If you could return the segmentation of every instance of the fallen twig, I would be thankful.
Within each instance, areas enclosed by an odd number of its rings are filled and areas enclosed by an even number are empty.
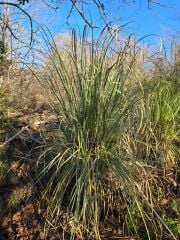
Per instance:
[[[21,128],[21,130],[19,131],[14,135],[8,139],[2,144],[1,143],[0,147],[3,147],[12,141],[20,135],[22,135],[20,134],[29,128],[29,125],[26,126]]]
[[[32,136],[23,134],[21,132],[20,137],[22,136],[24,140],[27,140],[25,139],[30,140],[37,143],[41,145],[46,145],[46,142],[45,141],[41,141],[37,139]]]

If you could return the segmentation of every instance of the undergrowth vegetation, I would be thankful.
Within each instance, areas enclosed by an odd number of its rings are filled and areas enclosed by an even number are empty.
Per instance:
[[[47,0],[34,1],[24,0],[1,0],[0,5],[0,178],[0,240],[108,240],[112,239],[131,240],[180,240],[180,234],[180,37],[176,36],[179,31],[177,12],[178,1],[160,1],[146,0],[142,1],[82,0],[59,1]],[[142,33],[147,33],[148,40],[144,37],[137,39]],[[160,38],[160,32],[169,32],[166,36]],[[72,29],[72,33],[67,33],[66,29]],[[131,30],[136,31],[128,36]],[[50,27],[54,34],[44,24]],[[83,23],[87,25],[82,30]]]
[[[160,202],[165,198],[166,186],[165,180],[171,172],[177,173],[179,157],[179,125],[180,95],[172,79],[159,79],[142,76],[141,79],[134,80],[134,66],[136,65],[139,48],[132,44],[131,38],[115,49],[116,43],[116,36],[102,37],[88,41],[87,33],[85,29],[81,40],[78,40],[75,31],[72,35],[72,47],[66,51],[66,61],[64,60],[53,39],[48,35],[46,31],[42,31],[44,39],[48,48],[48,59],[41,75],[36,72],[36,76],[49,93],[51,108],[59,120],[61,126],[53,135],[53,140],[38,162],[42,168],[37,177],[37,182],[46,179],[47,183],[43,196],[52,196],[49,202],[49,213],[51,217],[51,223],[55,228],[59,222],[59,216],[61,205],[65,206],[72,218],[70,226],[71,240],[78,236],[82,239],[101,239],[101,231],[107,221],[115,219],[122,228],[124,233],[135,236],[139,239],[177,239],[179,226],[176,221],[168,218],[161,209]]]
[[[14,76],[14,92],[11,96],[0,88],[0,143],[5,142],[5,148],[0,148],[0,184],[9,181],[14,187],[13,191],[9,191],[9,197],[5,204],[11,211],[26,202],[28,198],[32,198],[33,187],[31,182],[35,175],[35,187],[40,193],[43,199],[41,204],[47,206],[45,232],[61,227],[63,232],[59,239],[67,239],[65,233],[70,234],[70,239],[103,239],[103,231],[111,224],[115,230],[121,230],[123,235],[142,240],[161,239],[177,240],[180,235],[179,182],[180,149],[180,92],[178,88],[180,80],[179,61],[167,65],[157,61],[148,74],[143,57],[145,51],[140,44],[130,36],[126,39],[118,38],[118,32],[109,33],[104,30],[99,37],[90,39],[89,32],[86,27],[80,39],[73,30],[71,38],[67,45],[63,43],[60,49],[50,33],[44,28],[40,28],[41,41],[45,47],[45,51],[36,49],[38,58],[37,63],[34,67],[26,64],[26,68],[16,66],[17,75],[23,73],[22,79],[18,82]],[[24,162],[18,161],[11,162],[10,157],[12,153],[11,141],[6,142],[5,129],[17,121],[12,107],[23,109],[26,114],[30,108],[30,117],[35,109],[37,114],[48,107],[51,111],[53,127],[45,127],[42,132],[34,130],[31,123],[25,121],[26,125],[25,130],[19,129],[11,140],[19,137],[17,143],[21,147],[20,155]],[[34,149],[36,149],[30,172],[33,176],[28,176],[26,170],[24,174],[32,186],[21,186],[20,182],[23,178],[18,178],[18,169],[23,165],[25,169],[27,164]],[[64,208],[69,217],[68,227],[61,224],[62,208]],[[47,123],[48,119],[42,121],[38,115],[38,124]],[[2,201],[0,197],[0,215],[3,211]],[[27,73],[27,81],[22,81]],[[3,181],[8,174],[8,181]],[[15,129],[9,128],[10,133]],[[38,81],[31,81],[35,77]],[[5,160],[7,154],[10,159]],[[38,104],[44,102],[39,108]],[[14,156],[18,155],[16,150]]]
[[[158,166],[158,168],[163,168],[165,169],[171,167],[177,163],[179,151],[178,147],[179,145],[179,123],[180,101],[180,96],[173,82],[162,79],[161,80],[153,79],[144,81],[141,87],[140,100],[133,110],[132,116],[130,116],[130,122],[131,126],[129,134],[129,138],[130,142],[129,147],[129,151],[132,156],[145,160],[149,164],[153,166]]]
[[[12,101],[13,101],[11,97],[9,92],[5,89],[4,91],[4,89],[0,87],[0,130],[4,130],[2,128],[6,127],[7,126],[10,124],[15,124],[16,122],[16,116],[15,111],[12,106]]]

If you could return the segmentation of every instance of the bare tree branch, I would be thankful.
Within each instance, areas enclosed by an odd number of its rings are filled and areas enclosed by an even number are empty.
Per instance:
[[[81,11],[77,5],[76,0],[71,0],[72,3],[74,7],[84,21],[90,28],[96,28],[96,27],[92,25],[93,24],[89,22],[85,16],[85,14]]]
[[[33,25],[31,16],[22,8],[18,5],[20,4],[16,4],[8,2],[0,2],[0,5],[7,5],[17,8],[22,12],[29,18],[30,26],[31,35],[30,38],[30,46],[32,44],[33,38]]]
[[[15,39],[19,42],[23,44],[27,44],[15,35],[13,30],[9,25],[8,23],[6,26],[9,31],[12,37],[13,35],[14,39]],[[0,15],[0,20],[3,21],[2,17]]]

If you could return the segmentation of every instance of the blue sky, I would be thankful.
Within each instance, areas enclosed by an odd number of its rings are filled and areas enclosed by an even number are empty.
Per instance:
[[[123,34],[126,35],[133,33],[135,33],[138,39],[144,36],[151,35],[143,40],[148,44],[153,44],[158,41],[161,36],[168,36],[173,35],[180,36],[180,0],[156,0],[153,2],[158,2],[161,4],[152,4],[150,10],[147,4],[147,0],[126,0],[128,4],[121,0],[102,0],[105,6],[108,13],[108,21],[113,21],[113,25],[122,25],[128,23],[128,24],[123,30]],[[67,20],[66,18],[69,13],[70,9],[70,0],[64,0],[64,3],[59,5],[59,8],[56,12],[52,9],[44,5],[38,1],[34,0],[37,6],[33,5],[32,12],[36,9],[36,14],[34,18],[40,23],[47,25],[54,34],[61,32],[65,32],[69,31],[73,26],[80,32],[83,30],[84,22],[80,16],[76,11],[72,11],[72,12],[67,25]],[[88,4],[84,8],[88,20],[92,19],[96,26],[98,26],[97,32],[103,28],[103,23],[100,18],[97,7],[92,4],[92,0],[87,0]]]
[[[137,33],[138,36],[145,36],[151,34],[153,34],[158,37],[159,36],[171,34],[180,34],[180,0],[172,0],[166,1],[162,0],[158,2],[160,2],[166,6],[161,6],[157,4],[154,4],[150,7],[153,9],[148,9],[146,4],[142,4],[141,6],[135,5],[128,8],[124,6],[123,15],[125,19],[128,19],[133,22],[130,24],[130,28],[129,30],[133,32],[133,31]],[[146,1],[142,1],[143,3]]]

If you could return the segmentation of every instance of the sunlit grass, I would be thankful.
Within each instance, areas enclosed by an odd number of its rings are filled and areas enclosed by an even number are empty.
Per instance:
[[[79,233],[83,238],[100,239],[100,225],[102,215],[105,222],[116,206],[119,217],[123,208],[124,210],[123,222],[119,219],[119,224],[124,227],[125,233],[141,236],[140,227],[144,229],[147,239],[151,239],[152,230],[156,239],[160,239],[164,228],[171,234],[172,239],[176,239],[168,227],[158,214],[155,207],[155,201],[152,190],[152,171],[159,165],[152,163],[160,158],[152,159],[150,155],[155,153],[157,158],[159,151],[163,154],[162,146],[173,142],[177,138],[173,134],[177,134],[175,120],[177,113],[175,109],[178,105],[176,97],[172,99],[168,87],[162,89],[159,85],[151,91],[151,87],[147,85],[147,91],[143,84],[136,93],[130,86],[133,66],[136,59],[135,47],[131,45],[129,39],[120,51],[113,51],[113,37],[102,38],[103,41],[88,41],[85,29],[81,42],[77,40],[76,32],[72,33],[72,49],[68,51],[69,66],[62,59],[54,41],[44,30],[43,35],[49,51],[49,55],[45,70],[46,74],[44,86],[50,89],[53,99],[50,104],[60,121],[60,129],[55,132],[53,142],[42,156],[46,156],[41,171],[38,176],[38,180],[46,176],[48,180],[44,193],[52,196],[49,206],[50,214],[54,216],[53,224],[57,225],[61,204],[65,204],[73,219],[71,226],[72,239]],[[133,111],[135,122],[131,122],[131,115]]]
[[[179,154],[178,146],[180,141],[179,129],[180,123],[179,115],[180,109],[180,97],[179,93],[173,83],[169,81],[160,79],[158,80],[148,80],[141,86],[142,88],[141,98],[137,106],[134,108],[133,113],[130,118],[130,124],[132,124],[131,130],[129,131],[130,135],[126,135],[126,142],[130,144],[126,146],[126,151],[128,150],[130,155],[134,158],[138,158],[143,160],[152,165],[161,168],[166,168],[174,166],[177,162]]]

